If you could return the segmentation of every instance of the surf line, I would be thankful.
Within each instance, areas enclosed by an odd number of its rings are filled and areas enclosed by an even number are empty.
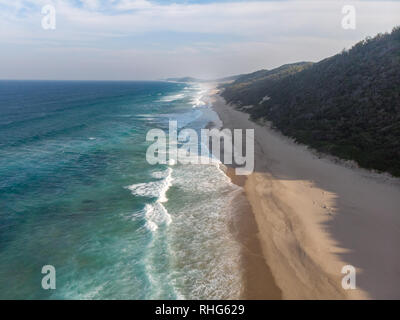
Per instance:
[[[177,121],[169,121],[169,128],[168,135],[163,129],[152,129],[147,132],[146,141],[154,142],[148,148],[146,154],[146,160],[150,165],[163,164],[175,165],[178,162],[182,164],[209,164],[216,160],[212,158],[212,154],[220,159],[223,153],[223,164],[230,165],[234,162],[237,166],[235,169],[237,175],[248,175],[252,173],[254,169],[254,129],[246,129],[244,134],[243,129],[234,129],[233,132],[227,128],[220,130],[215,128],[211,129],[201,129],[200,140],[195,129],[185,128],[178,133],[178,126]],[[243,135],[245,135],[245,154],[243,154]],[[210,142],[212,146],[212,153],[211,158],[209,148]],[[201,151],[199,155],[199,140],[201,143]],[[223,140],[223,146],[221,150],[221,140]],[[178,149],[178,143],[183,145]]]

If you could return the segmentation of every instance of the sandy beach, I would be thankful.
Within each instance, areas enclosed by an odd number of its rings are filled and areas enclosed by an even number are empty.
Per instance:
[[[234,183],[244,186],[245,196],[237,207],[240,212],[235,229],[242,240],[245,254],[247,290],[244,294],[245,298],[306,299],[400,299],[400,252],[397,247],[400,242],[400,184],[398,179],[349,166],[317,154],[283,136],[265,125],[256,124],[248,119],[248,114],[236,110],[226,104],[221,96],[212,95],[213,107],[223,122],[223,127],[233,129],[255,129],[255,171],[246,178],[235,177],[232,170],[227,170]],[[340,272],[345,264],[356,267],[356,290],[344,290],[341,284],[344,275]]]

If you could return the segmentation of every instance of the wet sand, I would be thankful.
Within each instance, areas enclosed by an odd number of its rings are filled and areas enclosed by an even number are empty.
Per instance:
[[[234,200],[232,205],[234,220],[231,229],[241,245],[241,251],[242,267],[244,271],[244,291],[242,295],[242,299],[261,300],[275,300],[282,299],[282,294],[275,282],[270,269],[265,261],[258,235],[259,231],[250,205],[243,190]],[[226,173],[236,185],[244,187],[246,176],[236,176],[235,171],[233,167],[228,167]]]

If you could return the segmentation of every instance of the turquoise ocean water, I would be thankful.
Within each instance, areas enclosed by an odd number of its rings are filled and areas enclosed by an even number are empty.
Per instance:
[[[0,81],[0,299],[185,299],[238,298],[242,289],[239,246],[229,228],[231,219],[230,204],[238,190],[215,164],[203,165],[149,165],[144,157],[150,143],[145,141],[146,132],[154,128],[168,129],[168,120],[177,120],[179,128],[191,128],[198,131],[212,121],[216,124],[220,120],[203,98],[208,92],[203,85],[160,82],[102,82]],[[44,290],[41,286],[43,265],[53,265],[56,269],[56,290]]]

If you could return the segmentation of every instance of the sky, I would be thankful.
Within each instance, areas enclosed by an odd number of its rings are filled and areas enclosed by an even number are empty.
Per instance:
[[[0,0],[0,79],[104,80],[151,80],[169,77],[190,76],[206,79],[216,78],[277,67],[283,64],[301,61],[317,61],[335,54],[368,36],[373,36],[380,32],[388,32],[396,25],[400,25],[400,1],[359,1],[325,0],[291,1],[179,0],[172,1],[160,0]],[[353,5],[356,11],[356,29],[343,29],[342,24],[343,15],[342,10],[344,5]],[[47,16],[41,12],[44,5],[51,5],[55,8],[56,29],[43,29],[42,20]]]

